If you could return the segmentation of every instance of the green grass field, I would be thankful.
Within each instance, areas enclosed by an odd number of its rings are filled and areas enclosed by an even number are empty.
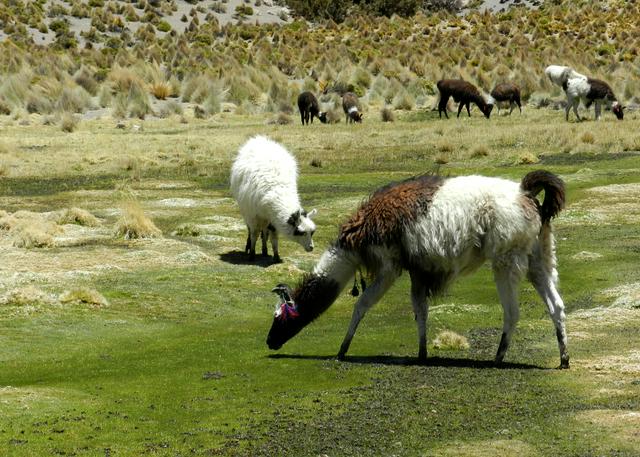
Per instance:
[[[640,456],[640,274],[637,261],[640,250],[640,115],[631,112],[619,123],[606,111],[601,122],[566,123],[562,111],[524,109],[523,115],[462,118],[439,121],[432,112],[406,114],[393,123],[382,123],[372,111],[361,125],[266,125],[262,116],[221,115],[184,124],[176,118],[143,122],[142,129],[116,129],[113,119],[83,121],[72,134],[53,126],[18,125],[3,118],[0,147],[0,456],[70,455],[83,456],[197,455],[298,456]],[[347,327],[354,299],[345,291],[331,309],[276,353],[264,344],[277,298],[269,291],[277,282],[295,283],[334,238],[339,225],[372,190],[385,183],[432,170],[447,175],[479,173],[519,180],[526,172],[542,167],[561,175],[568,187],[568,206],[555,222],[561,291],[567,307],[571,370],[559,370],[555,332],[542,304],[529,283],[522,283],[520,323],[503,367],[493,367],[503,317],[489,267],[461,280],[432,306],[429,319],[429,359],[426,365],[416,364],[417,339],[406,274],[364,319],[344,363],[334,359]],[[236,150],[250,135],[265,133],[291,150],[299,160],[301,198],[306,208],[318,208],[316,250],[309,254],[288,240],[281,243],[282,265],[262,259],[251,265],[242,255],[246,230],[228,190],[228,172]],[[123,240],[112,234],[124,202],[135,200],[163,233],[162,238]],[[51,222],[50,212],[75,207],[87,210],[101,221],[96,227]],[[441,330],[451,330],[468,338],[469,350],[434,349],[430,343]],[[109,305],[87,300],[61,300],[65,292],[84,287],[103,295]],[[49,236],[46,247],[19,247],[31,228]],[[2,224],[12,216],[24,224]]]

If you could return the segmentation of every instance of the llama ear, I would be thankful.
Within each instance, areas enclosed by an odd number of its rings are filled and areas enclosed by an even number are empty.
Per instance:
[[[307,215],[308,218],[310,218],[316,214],[317,214],[317,208],[316,210],[315,208],[311,210]]]

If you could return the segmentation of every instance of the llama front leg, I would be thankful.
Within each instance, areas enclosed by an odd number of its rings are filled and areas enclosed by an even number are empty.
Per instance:
[[[273,262],[278,263],[282,262],[282,261],[279,255],[278,246],[278,234],[276,230],[275,229],[271,231],[271,243],[273,254]]]
[[[255,251],[258,235],[259,237],[260,232],[261,231],[254,227],[253,229],[249,228],[249,257],[251,261],[255,260]]]
[[[601,116],[601,105],[600,101],[595,101],[594,112],[595,110],[595,119],[596,121],[600,120]]]
[[[422,277],[416,272],[410,271],[411,285],[411,292],[412,304],[417,326],[419,343],[418,360],[424,362],[427,358],[427,340],[426,338],[427,332],[428,304],[426,298],[427,292],[427,288],[424,282],[424,277]]]
[[[245,254],[249,254],[250,253],[251,243],[251,230],[249,226],[247,226],[247,238],[245,246],[245,251],[244,249]]]
[[[268,255],[267,242],[269,238],[269,232],[268,228],[263,228],[261,232],[261,252],[262,256],[266,256]]]
[[[560,355],[560,368],[564,369],[569,367],[569,357],[567,349],[567,335],[565,325],[565,319],[564,304],[562,299],[557,290],[555,278],[558,276],[554,267],[551,272],[541,269],[530,269],[528,278],[546,305],[550,316],[554,324],[557,338]]]
[[[448,119],[447,106],[449,98],[450,97],[446,97],[446,98],[441,96],[438,107],[439,115],[440,119],[443,111],[444,113],[446,118]]]
[[[460,102],[458,108],[457,117],[458,119],[464,106],[464,102]]]
[[[520,278],[520,274],[518,268],[513,264],[509,265],[503,265],[498,269],[494,269],[494,276],[501,304],[503,308],[503,332],[495,360],[498,364],[502,362],[507,351],[514,331],[519,318],[518,289]]]
[[[383,296],[395,281],[399,274],[398,272],[387,271],[379,273],[373,283],[369,285],[355,304],[350,324],[337,356],[338,360],[343,360],[350,346],[352,339],[361,320],[369,309]]]

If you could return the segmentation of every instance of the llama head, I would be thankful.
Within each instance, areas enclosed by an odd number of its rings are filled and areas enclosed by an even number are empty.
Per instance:
[[[327,119],[327,113],[325,112],[321,112],[318,114],[318,118],[323,124],[328,122]]]
[[[483,97],[485,98],[485,105],[480,109],[488,120],[496,102],[494,98],[491,95]]]
[[[349,114],[352,120],[358,123],[361,123],[363,118],[363,114],[357,111],[352,111],[354,112],[350,112]]]
[[[281,348],[285,343],[296,335],[306,326],[326,310],[337,298],[341,290],[340,284],[334,279],[326,275],[309,273],[304,276],[294,291],[287,284],[279,284],[272,290],[280,297],[275,311],[272,325],[267,338],[267,344],[270,349],[276,350]],[[331,257],[330,250],[324,253]]]
[[[303,210],[299,210],[291,214],[287,221],[288,231],[289,235],[302,246],[306,252],[312,252],[314,245],[312,238],[316,230],[316,226],[311,217],[317,213],[316,209],[314,209],[308,213]]]
[[[623,109],[624,111],[624,107],[619,103],[617,102],[613,104],[612,108],[612,112],[614,113],[618,120],[623,120],[624,114]]]
[[[267,344],[270,349],[276,350],[280,349],[282,345],[298,333],[306,324],[304,320],[300,318],[300,313],[297,306],[291,297],[291,288],[285,284],[279,284],[271,291],[276,293],[279,297],[279,301],[275,311],[272,325],[267,338]]]

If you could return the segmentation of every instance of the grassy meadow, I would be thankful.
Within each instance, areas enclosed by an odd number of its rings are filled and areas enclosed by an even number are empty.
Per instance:
[[[395,111],[395,122],[382,122],[374,108],[366,112],[363,125],[282,125],[266,123],[268,115],[224,112],[199,120],[191,109],[155,120],[126,119],[118,126],[112,117],[84,120],[69,133],[31,113],[26,124],[11,116],[0,117],[0,452],[9,456],[60,455],[93,456],[188,455],[291,456],[638,456],[640,452],[640,277],[637,260],[640,249],[640,115],[630,111],[621,123],[606,111],[602,121],[564,122],[564,111],[525,108],[522,115],[481,117],[475,108],[472,118],[441,120],[430,110]],[[334,238],[339,225],[369,193],[382,184],[432,170],[447,175],[480,173],[519,180],[526,172],[542,167],[561,175],[568,187],[568,206],[555,221],[561,292],[566,303],[571,370],[559,370],[555,332],[541,302],[528,283],[522,283],[520,323],[503,367],[492,366],[501,330],[502,315],[489,267],[463,279],[429,308],[429,362],[416,364],[417,339],[406,274],[364,319],[344,363],[334,359],[349,321],[354,299],[346,290],[323,316],[275,353],[264,344],[277,298],[269,291],[277,282],[295,283]],[[299,159],[299,188],[305,208],[318,208],[315,252],[307,253],[288,240],[281,243],[282,264],[272,264],[268,257],[250,264],[241,252],[247,232],[228,190],[229,166],[239,146],[254,134],[265,134],[286,146]],[[447,329],[467,338],[469,348],[432,344],[436,336]],[[145,226],[149,237],[127,239],[123,227],[130,218]]]

